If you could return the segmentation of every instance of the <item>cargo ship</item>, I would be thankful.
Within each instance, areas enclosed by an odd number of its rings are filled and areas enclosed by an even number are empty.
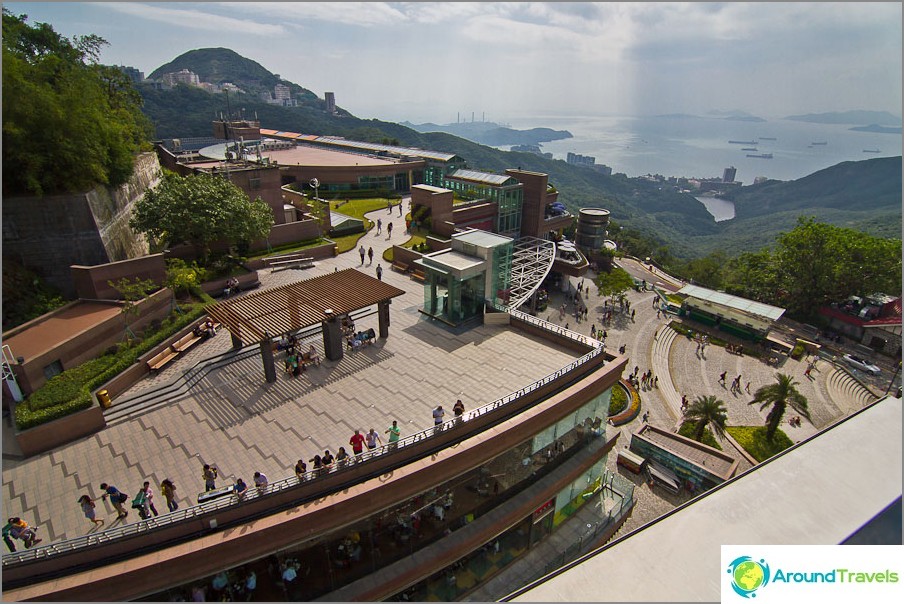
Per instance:
[[[823,142],[811,142],[811,145],[816,146],[823,146],[827,145],[827,142],[825,141],[821,141]]]
[[[772,159],[773,157],[772,153],[764,153],[762,154],[747,154],[746,157],[753,158]]]
[[[758,145],[757,141],[747,141],[729,140],[728,143],[731,144],[752,145]]]
[[[755,147],[745,147],[740,150],[747,151],[751,151],[755,152],[759,150]]]
[[[768,140],[773,141],[778,140],[774,137],[760,137],[760,140]]]
[[[863,149],[862,152],[865,153],[880,153],[880,150],[878,149]]]

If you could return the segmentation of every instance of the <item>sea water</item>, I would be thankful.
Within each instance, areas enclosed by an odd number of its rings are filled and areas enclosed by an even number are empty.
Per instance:
[[[574,138],[542,143],[542,151],[552,153],[555,159],[565,159],[567,152],[596,156],[596,163],[611,166],[614,172],[634,176],[657,174],[668,176],[706,178],[721,177],[725,167],[734,166],[737,170],[736,179],[749,186],[759,176],[780,180],[794,180],[844,161],[857,161],[879,157],[898,156],[902,153],[902,134],[885,134],[849,131],[851,125],[817,124],[779,119],[755,122],[688,116],[662,117],[599,117],[589,116],[569,117],[546,115],[506,119],[513,129],[540,127],[571,131]],[[751,145],[729,144],[728,140],[755,141],[756,152],[741,150]],[[746,155],[772,153],[773,159],[750,158]],[[864,149],[881,151],[877,153],[863,153]],[[826,145],[812,145],[823,141]]]
[[[623,173],[631,177],[656,174],[668,177],[708,178],[721,177],[724,169],[731,166],[736,168],[735,180],[749,186],[758,177],[780,180],[794,180],[845,161],[857,161],[879,157],[900,156],[902,152],[902,135],[850,131],[851,125],[819,124],[780,119],[755,122],[696,116],[653,116],[645,117],[540,115],[507,119],[513,129],[544,127],[572,132],[573,138],[543,143],[540,149],[563,161],[569,152],[596,157],[596,163],[610,166],[614,173]],[[734,218],[734,207],[731,202],[710,198],[698,198],[717,221]],[[772,159],[747,157],[747,154],[772,154]],[[729,140],[755,142],[755,144],[731,144]],[[755,147],[757,151],[747,151],[746,147]],[[864,149],[880,151],[866,154]]]

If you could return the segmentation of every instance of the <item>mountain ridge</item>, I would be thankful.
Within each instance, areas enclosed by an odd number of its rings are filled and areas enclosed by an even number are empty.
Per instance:
[[[869,233],[879,231],[888,236],[888,225],[901,224],[900,191],[900,165],[895,176],[868,163],[868,169],[855,170],[845,194],[852,195],[855,190],[869,191],[877,180],[890,179],[897,189],[897,205],[884,189],[880,205],[862,211],[852,197],[821,199],[812,195],[813,189],[828,197],[830,192],[814,186],[792,189],[800,199],[786,207],[771,206],[777,220],[751,209],[756,203],[740,199],[740,216],[730,221],[717,223],[698,200],[673,188],[617,173],[610,176],[530,153],[502,151],[444,132],[418,132],[402,124],[355,117],[348,112],[332,115],[324,112],[322,100],[297,107],[270,105],[251,94],[244,94],[233,100],[232,107],[241,106],[245,115],[256,115],[264,127],[308,134],[342,136],[355,140],[396,144],[454,153],[464,157],[472,169],[500,173],[512,167],[547,173],[560,193],[560,199],[575,216],[581,207],[606,207],[613,219],[624,225],[643,232],[658,245],[667,247],[677,257],[696,257],[716,248],[735,253],[768,246],[773,242],[776,225],[793,229],[794,216],[801,214],[824,214],[826,219],[842,225],[863,224]],[[159,90],[149,86],[138,86],[145,103],[143,110],[157,127],[157,137],[210,136],[212,116],[226,111],[224,96],[188,86],[178,86],[170,90]],[[220,69],[219,73],[239,81],[254,80],[269,82],[265,75],[255,71],[252,77]],[[200,59],[217,60],[217,52],[207,56],[194,54],[196,73],[213,73],[216,69],[199,65]],[[153,73],[160,73],[180,64],[175,59]],[[767,181],[771,186],[790,185],[798,181]],[[779,187],[769,193],[784,198]],[[889,158],[874,158],[857,164]],[[748,187],[739,190],[746,196]],[[302,89],[299,84],[285,83]]]

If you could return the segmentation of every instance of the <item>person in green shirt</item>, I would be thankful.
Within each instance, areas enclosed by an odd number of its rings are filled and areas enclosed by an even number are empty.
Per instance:
[[[390,435],[389,436],[388,441],[391,449],[395,449],[398,441],[400,437],[400,429],[397,424],[397,420],[393,420],[391,426],[384,432]]]
[[[10,536],[10,532],[12,528],[12,524],[8,521],[3,528],[2,533],[3,539],[6,545],[10,552],[15,552],[16,550],[15,545]]]

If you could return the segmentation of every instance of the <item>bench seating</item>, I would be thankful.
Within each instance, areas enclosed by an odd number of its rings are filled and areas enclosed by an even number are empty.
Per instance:
[[[404,273],[408,271],[409,267],[407,263],[399,261],[395,261],[391,266],[395,270],[400,271],[398,272]]]
[[[426,276],[422,269],[413,269],[410,274],[412,278],[418,281],[423,282],[426,280]]]
[[[203,339],[203,336],[197,336],[192,332],[190,332],[172,344],[172,349],[179,353],[186,352]]]
[[[158,371],[171,361],[175,359],[178,355],[178,352],[174,350],[170,347],[170,348],[165,349],[147,361],[147,364],[152,372]]]

